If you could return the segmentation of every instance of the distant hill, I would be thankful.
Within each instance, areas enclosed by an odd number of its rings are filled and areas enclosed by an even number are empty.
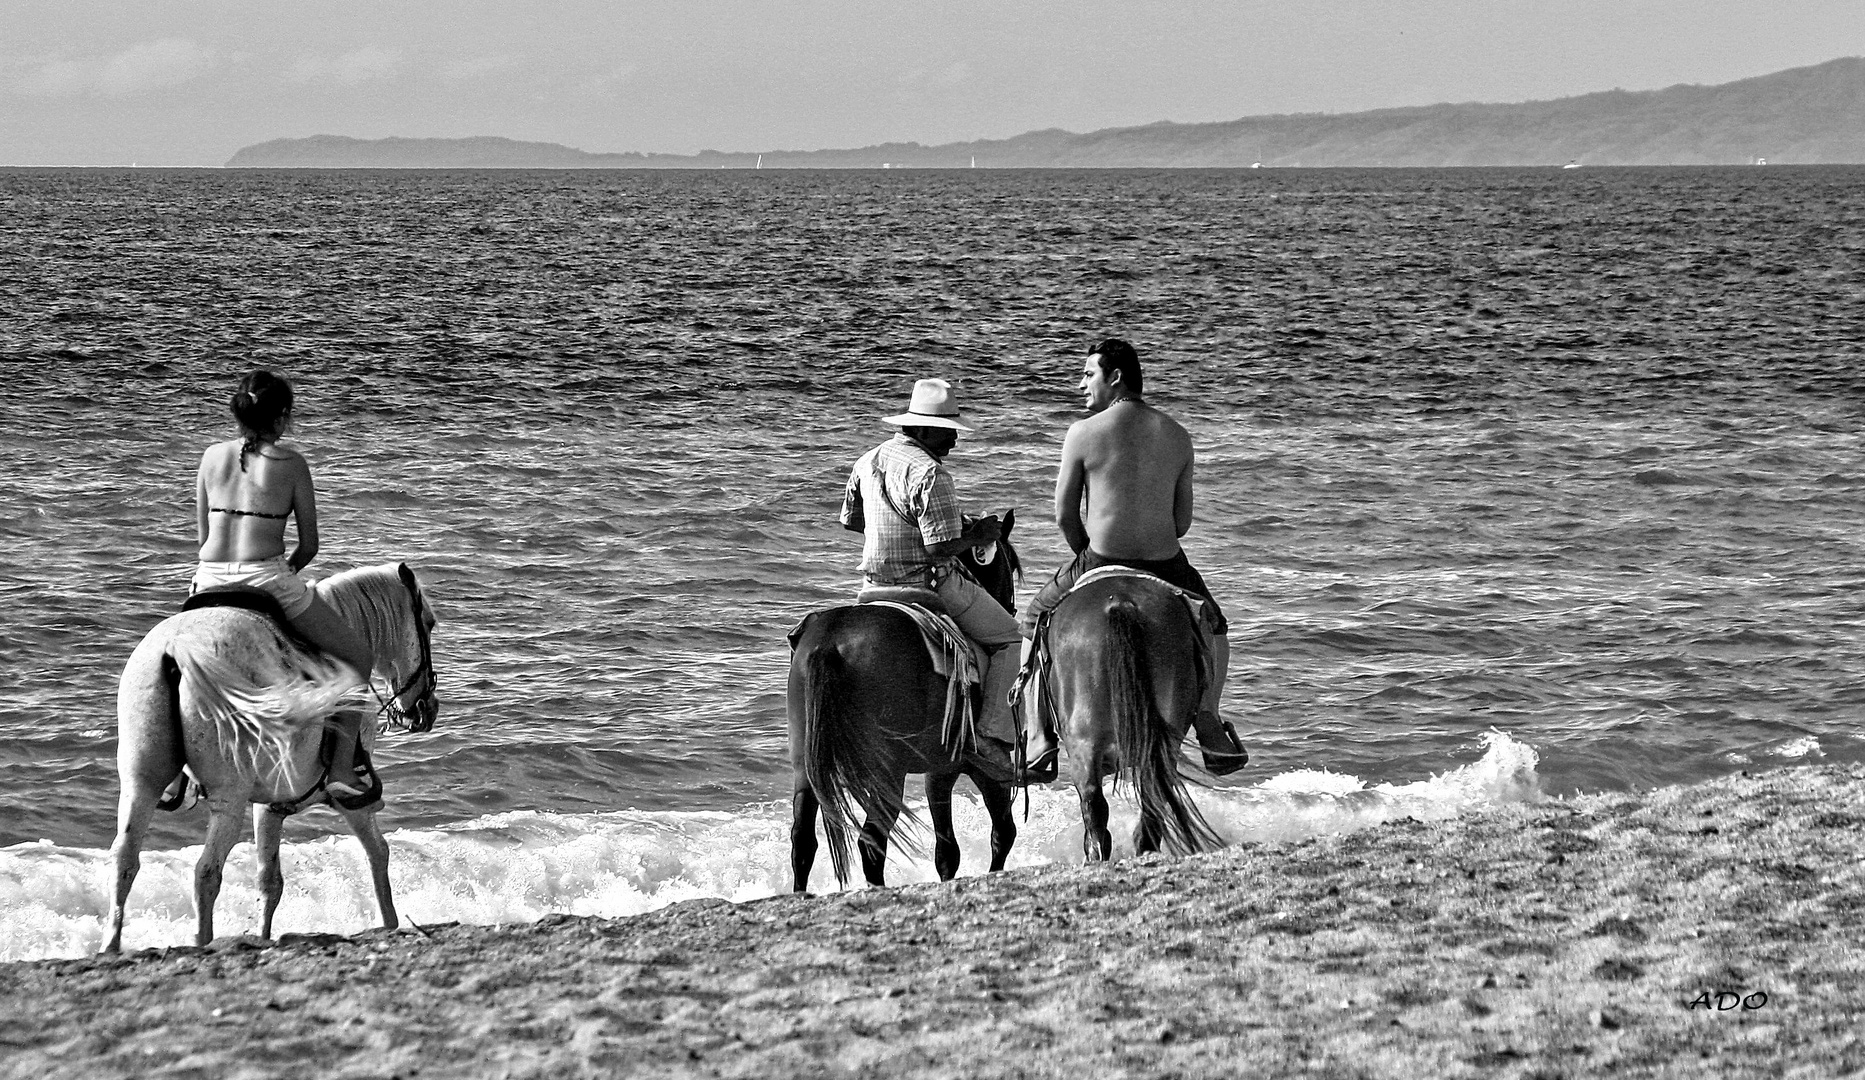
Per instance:
[[[1161,123],[1078,134],[1052,129],[1008,138],[934,146],[906,143],[817,151],[705,152],[696,155],[591,153],[559,145],[496,138],[360,140],[336,136],[276,140],[241,149],[228,167],[410,168],[751,168],[761,159],[764,168],[991,167],[1148,167],[1349,166],[1606,165],[1796,163],[1865,163],[1865,58],[1853,57],[1714,86],[1682,85],[1643,93],[1614,90],[1557,100],[1516,104],[1443,104],[1343,114],[1288,114],[1198,124]]]

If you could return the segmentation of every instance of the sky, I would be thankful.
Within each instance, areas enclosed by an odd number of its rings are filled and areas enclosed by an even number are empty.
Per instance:
[[[0,0],[0,165],[220,166],[240,147],[276,138],[331,134],[361,138],[499,135],[602,152],[756,151],[856,147],[894,140],[936,144],[1059,128],[1078,132],[1161,121],[1198,122],[1286,112],[1339,112],[1450,101],[1519,102],[1601,91],[1721,83],[1865,53],[1865,2],[1852,0],[726,0]]]

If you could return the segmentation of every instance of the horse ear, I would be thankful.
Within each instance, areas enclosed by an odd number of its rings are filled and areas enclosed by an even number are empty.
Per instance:
[[[1015,507],[1004,510],[1001,520],[1001,537],[1008,538],[1014,526],[1015,520]]]
[[[412,593],[418,589],[414,573],[406,563],[397,563],[398,578]]]

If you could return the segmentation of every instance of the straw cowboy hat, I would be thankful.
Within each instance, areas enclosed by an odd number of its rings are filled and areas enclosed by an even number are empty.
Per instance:
[[[934,427],[965,431],[974,430],[958,421],[961,414],[949,383],[942,379],[928,378],[915,382],[908,413],[883,418],[884,423],[901,427]]]

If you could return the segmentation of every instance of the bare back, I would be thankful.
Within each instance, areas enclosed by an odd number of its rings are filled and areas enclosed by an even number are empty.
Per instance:
[[[197,529],[200,542],[199,559],[216,562],[258,561],[285,553],[285,521],[296,516],[300,555],[307,546],[315,553],[316,512],[309,466],[298,452],[268,442],[245,454],[245,468],[241,468],[241,441],[234,440],[211,445],[203,454],[197,479]]]
[[[1179,538],[1189,529],[1192,517],[1193,446],[1188,432],[1172,418],[1139,400],[1126,398],[1071,426],[1065,438],[1056,491],[1056,519],[1074,551],[1088,547],[1107,557],[1154,560],[1170,558],[1180,551]]]

